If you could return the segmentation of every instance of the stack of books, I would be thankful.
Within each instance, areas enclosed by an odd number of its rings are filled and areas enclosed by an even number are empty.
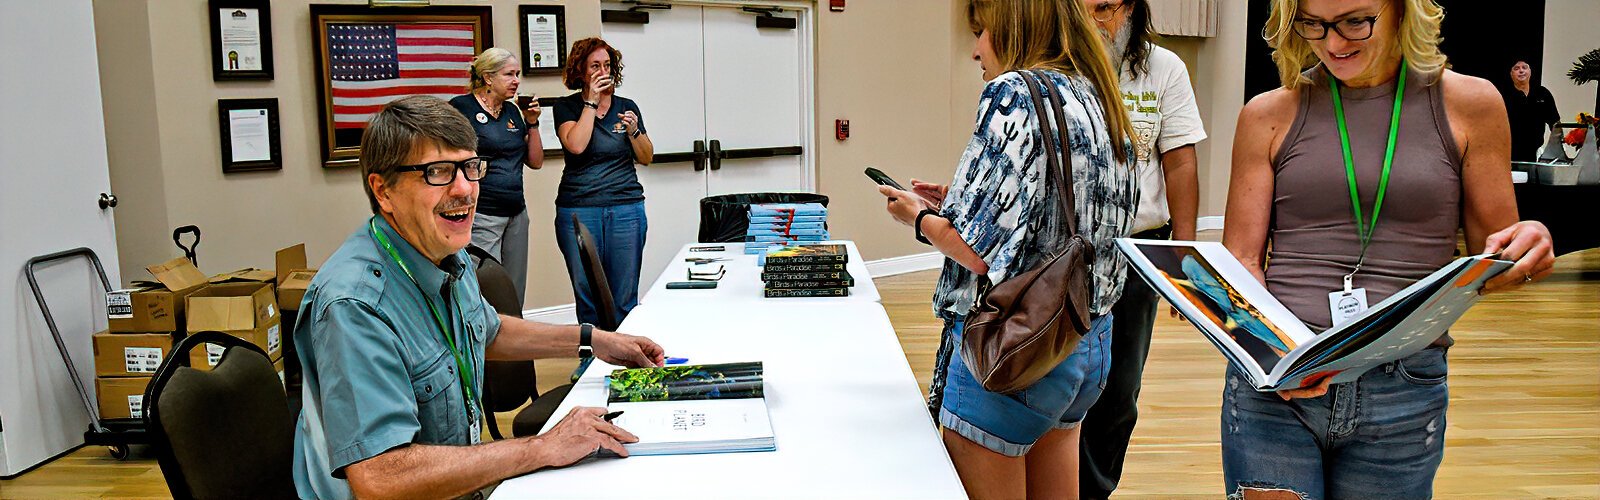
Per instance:
[[[761,278],[764,283],[764,297],[771,298],[798,297],[843,297],[849,295],[849,289],[855,284],[853,278],[846,269],[848,254],[844,244],[799,244],[771,248],[761,259],[763,267]]]
[[[624,445],[631,455],[658,455],[771,451],[777,449],[764,397],[763,363],[751,362],[627,369],[614,371],[607,377],[608,409],[620,413],[614,423],[640,437],[638,442]]]
[[[826,226],[827,208],[819,203],[768,203],[766,204],[751,204],[749,214],[749,224],[745,240],[745,254],[761,255],[773,247],[779,247],[797,243],[826,241],[830,239]]]

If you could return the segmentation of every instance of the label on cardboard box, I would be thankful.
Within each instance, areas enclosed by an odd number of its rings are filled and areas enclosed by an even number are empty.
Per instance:
[[[155,373],[161,364],[162,358],[162,349],[153,347],[124,347],[125,371],[131,373]]]
[[[266,351],[270,353],[279,349],[280,343],[280,330],[281,324],[275,324],[268,328],[267,337],[268,345]]]
[[[143,396],[141,393],[137,395],[128,395],[127,399],[129,411],[132,418],[142,418],[142,400]]]
[[[107,312],[110,319],[129,319],[133,318],[132,300],[131,295],[134,289],[123,289],[107,292],[106,297]]]
[[[225,351],[225,347],[214,344],[206,344],[208,366],[214,367],[219,363],[221,358]]]
[[[274,303],[268,303],[267,306],[267,316],[269,317],[273,316],[277,314]]]

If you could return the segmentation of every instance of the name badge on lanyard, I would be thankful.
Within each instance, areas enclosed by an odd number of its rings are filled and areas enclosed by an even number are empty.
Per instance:
[[[1375,230],[1390,177],[1398,131],[1407,74],[1407,67],[1403,59],[1399,68],[1396,91],[1380,180],[1370,222],[1363,216],[1348,133],[1337,80],[1329,71],[1329,81],[1352,205],[1352,210],[1361,247],[1357,262],[1351,272],[1343,276],[1343,289],[1328,293],[1332,327],[1338,327],[1368,309],[1366,289],[1353,287],[1353,279],[1360,270]]]

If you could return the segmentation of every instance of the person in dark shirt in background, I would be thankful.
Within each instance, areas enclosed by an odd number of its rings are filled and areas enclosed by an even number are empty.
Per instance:
[[[1535,86],[1531,84],[1531,67],[1526,61],[1517,60],[1510,70],[1512,87],[1503,92],[1511,130],[1511,161],[1534,161],[1538,149],[1543,143],[1546,131],[1559,121],[1559,116],[1552,93],[1543,86]]]

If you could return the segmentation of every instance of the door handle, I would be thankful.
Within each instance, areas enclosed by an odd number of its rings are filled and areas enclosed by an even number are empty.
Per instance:
[[[117,197],[111,194],[105,193],[101,193],[98,201],[99,207],[103,210],[116,207],[118,203]]]
[[[720,141],[714,139],[709,141],[710,143],[710,149],[708,153],[708,158],[711,170],[721,170],[722,151]]]
[[[705,140],[695,140],[693,144],[693,151],[695,155],[694,162],[694,170],[698,172],[706,170],[706,158],[707,160]]]

